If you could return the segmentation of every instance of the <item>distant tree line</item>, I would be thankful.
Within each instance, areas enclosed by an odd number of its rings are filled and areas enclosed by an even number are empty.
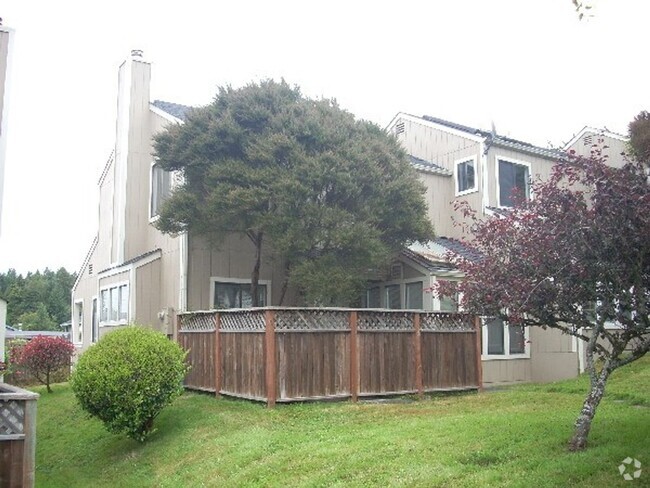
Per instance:
[[[76,278],[76,273],[70,273],[64,268],[54,271],[47,269],[43,271],[29,272],[24,276],[13,269],[9,269],[6,273],[0,273],[0,297],[8,303],[7,312],[7,324],[14,326],[21,324],[22,330],[59,330],[59,324],[69,321],[71,316],[70,303],[71,290]]]

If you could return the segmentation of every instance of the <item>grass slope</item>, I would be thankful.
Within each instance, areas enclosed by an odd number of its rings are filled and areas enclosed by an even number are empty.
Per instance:
[[[324,486],[527,486],[545,487],[568,486],[650,486],[650,357],[614,373],[592,428],[590,448],[584,453],[568,453],[566,446],[589,383],[586,378],[545,385],[525,385],[495,392],[436,397],[409,403],[378,404],[345,402],[280,405],[271,411],[258,404],[187,393],[162,413],[156,421],[157,431],[144,445],[106,432],[98,421],[88,418],[79,408],[67,384],[55,385],[52,395],[39,389],[37,449],[37,486],[47,487]],[[640,479],[626,483],[617,471],[618,464],[629,455],[642,461],[644,470]]]

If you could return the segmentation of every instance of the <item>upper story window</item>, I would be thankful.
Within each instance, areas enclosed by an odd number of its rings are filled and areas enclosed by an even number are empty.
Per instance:
[[[513,195],[517,193],[523,194],[526,199],[530,198],[530,164],[499,158],[497,161],[498,173],[497,177],[498,185],[498,206],[503,207],[510,207],[514,205]]]
[[[476,157],[456,161],[455,165],[456,185],[456,196],[472,192],[477,190],[476,171]]]
[[[100,323],[126,324],[128,322],[129,310],[129,288],[128,284],[121,284],[121,285],[109,287],[101,290],[100,295]]]
[[[154,163],[151,167],[150,218],[153,218],[159,215],[162,205],[169,197],[171,193],[172,180],[170,172],[164,170],[158,163]]]

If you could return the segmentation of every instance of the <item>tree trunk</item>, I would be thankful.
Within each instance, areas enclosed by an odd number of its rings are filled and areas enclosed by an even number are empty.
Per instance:
[[[279,300],[279,306],[282,306],[284,302],[285,296],[288,288],[289,280],[290,264],[288,261],[285,266],[285,274]]]
[[[583,405],[581,412],[576,421],[574,435],[570,443],[569,447],[571,451],[580,451],[586,449],[588,437],[596,410],[604,394],[607,380],[611,372],[606,366],[597,379],[592,385],[591,389]]]
[[[251,291],[252,307],[259,307],[259,295],[258,291],[259,285],[259,279],[261,263],[261,254],[263,235],[261,232],[254,235],[256,236],[252,239],[255,246],[255,262],[251,277]]]

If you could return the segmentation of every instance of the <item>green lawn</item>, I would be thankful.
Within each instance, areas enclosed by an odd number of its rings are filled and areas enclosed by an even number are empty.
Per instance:
[[[582,453],[568,453],[566,446],[587,387],[587,378],[545,385],[526,385],[500,391],[437,397],[404,403],[333,403],[280,405],[271,411],[259,404],[187,393],[162,413],[156,422],[158,430],[144,445],[106,432],[98,421],[88,418],[79,408],[67,384],[55,385],[52,395],[38,389],[37,487],[104,487],[295,486],[516,486],[557,487],[650,486],[650,357],[614,373],[592,429],[590,449]],[[617,467],[628,455],[642,461],[644,470],[640,479],[627,482],[619,475]]]

